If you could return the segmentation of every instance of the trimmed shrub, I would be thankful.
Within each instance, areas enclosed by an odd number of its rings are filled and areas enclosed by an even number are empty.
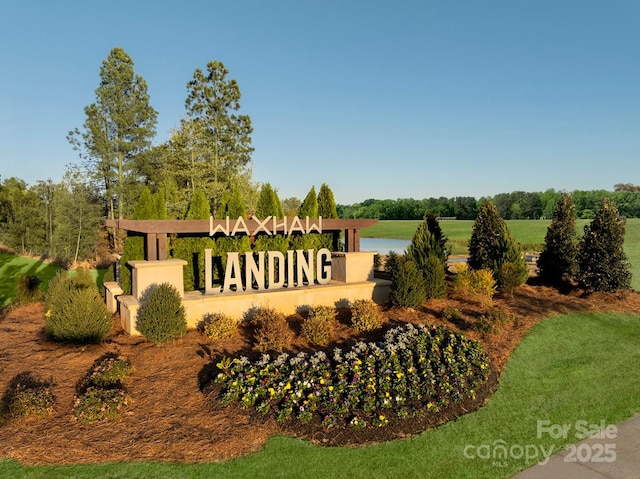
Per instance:
[[[525,265],[524,271],[520,264],[512,262],[506,262],[501,265],[499,273],[499,283],[501,287],[510,293],[511,297],[513,297],[513,292],[515,288],[525,283],[528,277],[528,270]]]
[[[291,343],[291,332],[287,320],[283,314],[271,308],[259,308],[252,316],[251,321],[254,326],[254,348],[261,352],[272,351],[281,352]]]
[[[316,306],[309,309],[308,316],[302,323],[302,334],[305,339],[312,343],[323,346],[328,344],[332,337],[336,320],[336,312],[334,308],[327,306]]]
[[[576,218],[575,205],[569,193],[563,193],[560,198],[553,213],[552,221],[547,230],[543,249],[537,261],[538,276],[545,284],[558,284],[572,279],[577,270]]]
[[[8,418],[17,418],[31,416],[36,416],[45,417],[52,413],[55,400],[52,390],[53,380],[44,380],[37,376],[29,372],[23,372],[13,378],[2,400],[2,415]]]
[[[240,320],[237,318],[226,315],[222,313],[209,313],[204,316],[202,323],[202,333],[210,340],[221,339],[231,337],[237,330]]]
[[[56,341],[78,343],[98,343],[104,340],[111,331],[113,326],[113,322],[104,302],[101,297],[95,284],[91,278],[90,273],[80,269],[75,276],[70,277],[64,272],[60,272],[50,281],[48,290],[45,300],[45,334]]]
[[[407,257],[398,257],[396,265],[392,273],[392,283],[390,287],[389,300],[393,305],[404,307],[415,308],[421,306],[427,297],[427,291],[424,276],[419,270],[415,262]]]
[[[422,273],[424,280],[426,295],[427,299],[442,298],[446,297],[446,275],[444,265],[441,259],[436,256],[430,256],[426,259]]]
[[[625,220],[619,217],[618,209],[605,197],[601,203],[592,222],[584,227],[584,234],[580,241],[577,259],[578,263],[578,271],[576,278],[580,286],[588,290],[610,292],[630,289],[631,279],[630,264],[624,251]]]
[[[491,304],[496,291],[496,282],[490,269],[471,270],[467,267],[461,265],[457,266],[458,272],[454,275],[453,282],[454,291],[458,294],[466,298],[477,301],[486,306]]]
[[[381,327],[383,318],[377,305],[371,300],[362,299],[352,301],[350,306],[351,314],[351,326],[359,331],[370,331]]]
[[[23,305],[35,303],[41,301],[44,296],[40,288],[42,281],[35,276],[31,275],[28,276],[24,275],[19,278],[18,284],[16,286],[15,303],[19,305]]]
[[[137,327],[141,334],[154,343],[164,343],[179,338],[187,332],[186,312],[182,304],[180,294],[174,286],[168,283],[162,283],[150,291],[147,295],[146,300],[138,312]]]
[[[492,271],[488,269],[471,270],[471,288],[475,298],[477,301],[486,306],[491,304],[496,291],[496,283]]]

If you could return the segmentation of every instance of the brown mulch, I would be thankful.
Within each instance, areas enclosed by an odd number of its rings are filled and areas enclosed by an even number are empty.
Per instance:
[[[495,299],[494,306],[512,314],[515,319],[502,327],[498,333],[482,334],[473,330],[472,325],[485,311],[480,305],[455,298],[428,301],[420,309],[384,308],[388,327],[403,322],[443,324],[482,342],[492,362],[494,373],[475,399],[442,411],[438,416],[399,421],[384,428],[361,430],[350,428],[325,429],[316,425],[281,424],[253,416],[249,412],[223,406],[213,396],[202,393],[201,386],[211,376],[212,362],[222,355],[246,354],[250,347],[250,337],[245,331],[228,340],[209,342],[198,331],[190,331],[180,340],[168,345],[156,346],[140,337],[129,336],[119,328],[116,315],[114,332],[103,344],[83,346],[56,344],[43,336],[43,313],[41,304],[5,310],[0,318],[0,395],[7,390],[12,379],[25,372],[53,381],[56,399],[54,413],[48,418],[7,419],[0,422],[0,457],[14,459],[24,464],[57,464],[144,460],[186,462],[209,462],[235,457],[259,450],[269,436],[278,433],[297,435],[320,444],[360,444],[413,435],[483,405],[498,385],[500,372],[512,351],[532,326],[548,316],[576,311],[613,311],[640,314],[640,294],[633,291],[625,294],[585,293],[576,289],[561,290],[528,284],[516,289],[513,296],[507,295]],[[126,386],[131,402],[121,420],[82,425],[74,420],[73,407],[78,382],[85,376],[96,359],[108,352],[116,352],[129,359],[134,369]],[[375,334],[355,337],[343,318],[336,333],[336,342],[377,339]],[[454,308],[462,314],[454,325],[440,318],[445,308]],[[309,348],[299,336],[294,343],[292,352]],[[293,330],[299,330],[300,317],[292,316],[289,320]]]

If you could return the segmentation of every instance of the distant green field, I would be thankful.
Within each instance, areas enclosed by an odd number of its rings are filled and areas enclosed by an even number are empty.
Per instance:
[[[392,221],[386,220],[361,230],[361,237],[399,239],[411,240],[421,220],[398,220]],[[511,233],[516,240],[531,249],[530,245],[542,246],[550,220],[508,220],[507,224]],[[636,290],[640,290],[640,218],[627,219],[625,239],[625,250],[631,263],[633,276],[632,287]],[[467,254],[467,243],[471,236],[473,220],[441,220],[440,225],[444,233],[448,238],[452,247],[453,254]],[[584,226],[589,223],[589,220],[577,220],[576,229],[579,236],[582,234]]]
[[[4,253],[0,253],[0,307],[4,307],[10,304],[13,300],[15,296],[15,288],[21,276],[37,276],[42,282],[42,287],[43,291],[47,291],[48,283],[62,268],[53,264],[35,259]],[[102,279],[107,270],[92,270],[91,272],[98,285],[102,287]],[[73,271],[68,274],[75,274]]]

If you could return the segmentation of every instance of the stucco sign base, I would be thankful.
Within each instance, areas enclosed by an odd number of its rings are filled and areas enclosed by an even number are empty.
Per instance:
[[[328,284],[301,288],[282,289],[274,291],[246,292],[206,295],[198,291],[185,292],[182,303],[186,311],[188,328],[196,328],[206,314],[218,312],[234,317],[243,318],[251,309],[259,307],[268,307],[273,308],[287,315],[308,310],[311,305],[316,306],[348,307],[350,301],[361,299],[372,300],[380,305],[388,302],[390,281],[379,279],[374,280],[347,284],[337,281],[333,281]],[[132,296],[124,297],[119,297],[121,321],[123,329],[133,335],[140,334],[136,327],[139,304]]]

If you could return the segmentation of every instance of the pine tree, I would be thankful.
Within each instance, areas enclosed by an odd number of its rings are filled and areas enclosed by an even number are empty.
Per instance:
[[[537,262],[538,276],[543,283],[550,284],[558,284],[572,279],[576,273],[577,267],[576,257],[577,253],[576,232],[576,220],[575,205],[570,193],[563,193],[560,198],[554,210],[552,220],[547,230],[543,249]]]
[[[625,222],[619,215],[617,208],[605,197],[601,202],[592,222],[584,227],[584,234],[579,243],[577,259],[578,265],[578,271],[576,278],[581,287],[589,290],[611,292],[630,289],[631,279],[630,265],[623,248],[625,229]]]

